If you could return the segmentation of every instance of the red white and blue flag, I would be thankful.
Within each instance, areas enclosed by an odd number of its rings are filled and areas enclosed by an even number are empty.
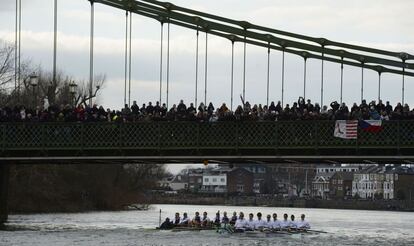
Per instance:
[[[382,129],[382,121],[380,120],[361,120],[359,123],[360,128],[365,131],[368,132],[376,133],[381,131]]]
[[[357,132],[358,125],[358,121],[356,120],[337,120],[335,123],[335,125],[334,136],[339,138],[348,139],[357,139],[357,135],[358,131]]]

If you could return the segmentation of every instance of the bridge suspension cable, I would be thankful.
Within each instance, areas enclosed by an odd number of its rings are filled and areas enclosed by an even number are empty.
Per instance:
[[[57,69],[57,24],[58,26],[57,21],[58,21],[57,16],[57,0],[54,0],[54,40],[53,57],[53,83],[57,84],[56,83]]]
[[[125,19],[125,57],[125,61],[124,67],[125,71],[124,77],[125,75],[124,88],[124,105],[126,105],[127,101],[127,82],[128,64],[128,27],[128,11],[126,11],[125,14],[126,18]]]
[[[129,34],[129,73],[128,98],[128,106],[132,105],[131,104],[131,80],[132,68],[131,70],[132,64],[132,20],[133,14],[134,13],[130,12],[130,22],[129,29],[130,27]]]
[[[267,81],[266,98],[266,105],[268,108],[269,104],[269,97],[270,81],[270,43],[268,43],[269,46],[267,50]]]
[[[364,99],[364,62],[361,62],[362,66],[361,67],[361,103]]]
[[[324,55],[325,57],[324,49],[324,45],[322,45],[322,49],[321,58],[322,56],[321,63],[321,86],[320,91],[321,89],[321,100],[320,98],[321,107],[325,106],[324,105],[323,103],[324,89],[323,91],[324,87]]]
[[[159,77],[159,100],[161,106],[162,100],[162,89],[163,71],[163,24],[164,24],[162,20],[160,21],[161,25],[160,40],[160,60]]]
[[[381,99],[381,71],[378,71],[378,103]]]
[[[168,109],[169,107],[169,88],[170,70],[170,23],[168,18],[167,29],[167,72],[166,70],[167,76],[167,81],[166,88],[167,86],[166,95],[166,104]]]
[[[343,77],[344,73],[342,72],[344,72],[343,57],[341,57],[342,63],[341,61],[340,71],[341,69],[340,74],[340,102],[342,105],[343,101]]]
[[[245,93],[246,85],[246,48],[247,50],[246,36],[244,36],[244,42],[243,46],[244,44],[243,51],[243,99],[246,103],[246,97]]]
[[[207,107],[207,88],[208,70],[208,32],[206,29],[205,36],[205,72],[204,70],[205,74],[203,75],[205,75],[204,96],[204,106]]]
[[[283,108],[284,105],[284,91],[285,69],[285,50],[286,49],[282,48],[282,65],[281,78],[282,76],[281,91],[282,95],[281,98],[281,104]]]
[[[231,46],[232,44],[231,51],[231,101],[230,99],[231,104],[230,109],[231,107],[231,111],[233,111],[233,104],[234,88],[234,40],[231,40]]]
[[[307,57],[304,53],[304,75],[303,90],[303,97],[305,101],[306,99],[306,90],[307,74]]]
[[[195,68],[195,97],[194,102],[195,100],[195,105],[194,105],[197,109],[198,105],[198,74],[199,56],[199,31],[197,27],[196,36],[196,51]]]
[[[90,107],[94,106],[92,104],[93,83],[94,63],[94,0],[90,0],[91,8],[91,12],[90,16],[91,20],[90,27],[90,69],[89,88],[89,105]]]

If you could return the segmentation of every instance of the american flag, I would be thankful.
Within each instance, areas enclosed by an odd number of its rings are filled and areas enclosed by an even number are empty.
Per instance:
[[[357,139],[358,132],[357,129],[358,125],[358,121],[356,120],[337,120],[335,123],[335,125],[334,136],[339,138],[348,139]]]

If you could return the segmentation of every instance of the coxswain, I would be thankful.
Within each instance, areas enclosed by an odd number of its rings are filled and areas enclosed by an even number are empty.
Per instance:
[[[255,224],[256,224],[254,220],[253,219],[254,216],[253,213],[250,213],[249,215],[249,219],[247,221],[247,225],[246,230],[251,231],[253,231],[255,228]]]
[[[189,224],[189,220],[188,216],[186,212],[183,213],[183,218],[181,219],[180,224],[182,226],[187,226]]]
[[[277,219],[277,214],[275,213],[273,213],[272,218],[273,216],[272,227],[270,227],[274,230],[278,230],[277,231],[281,229],[281,224],[280,220]]]
[[[292,213],[291,218],[291,220],[289,224],[289,228],[295,230],[297,229],[297,224],[295,220],[295,217]]]
[[[265,222],[262,218],[262,216],[261,212],[258,212],[257,215],[257,221],[256,219],[254,229],[257,230],[264,230],[262,229],[266,227],[266,220]]]
[[[192,221],[192,224],[195,226],[200,226],[201,222],[201,218],[199,212],[195,212],[195,216]]]
[[[244,218],[244,213],[242,212],[239,213],[239,217],[236,221],[234,226],[235,228],[235,232],[244,232],[248,226],[247,222]]]
[[[231,225],[235,225],[235,224],[237,220],[238,219],[237,214],[236,212],[233,212],[233,216],[231,218],[230,223]]]
[[[201,225],[204,227],[208,226],[210,222],[210,220],[207,215],[207,212],[203,212],[203,217],[201,219]]]
[[[297,221],[297,226],[298,230],[302,230],[305,231],[310,229],[311,228],[309,223],[305,219],[305,214],[302,214],[301,216],[301,220]]]
[[[162,230],[168,230],[173,228],[174,227],[173,223],[171,223],[170,219],[167,217],[164,222],[160,225],[159,229]]]
[[[221,219],[221,223],[226,225],[229,224],[230,220],[227,215],[227,212],[223,212],[223,217]]]
[[[181,220],[179,213],[177,213],[179,212],[175,213],[175,217],[173,221],[173,224],[176,226],[180,224]]]
[[[288,214],[284,214],[283,218],[284,217],[285,218],[281,221],[280,226],[281,230],[288,230],[290,225],[290,221],[288,219]]]

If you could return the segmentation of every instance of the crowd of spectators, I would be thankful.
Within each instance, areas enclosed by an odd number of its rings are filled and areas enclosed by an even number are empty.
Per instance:
[[[269,106],[258,104],[252,105],[247,101],[244,105],[237,106],[235,110],[231,111],[228,106],[224,103],[216,109],[212,103],[205,105],[202,102],[196,109],[193,103],[187,106],[182,99],[178,105],[174,104],[169,110],[165,104],[160,105],[157,101],[154,106],[150,101],[147,105],[138,106],[135,100],[130,107],[127,105],[121,110],[117,110],[105,109],[101,106],[95,105],[92,107],[81,105],[74,107],[67,105],[56,106],[54,105],[46,105],[32,109],[23,106],[7,107],[0,107],[0,122],[20,122],[24,121],[33,122],[125,122],[148,121],[193,121],[204,122],[227,121],[258,121],[301,120],[346,120],[351,119],[356,120],[367,119],[380,120],[414,120],[414,109],[410,111],[409,105],[399,103],[394,107],[387,101],[385,105],[380,99],[378,103],[372,100],[368,105],[364,99],[360,105],[354,103],[350,109],[345,103],[332,102],[329,107],[327,106],[320,107],[318,103],[313,104],[309,99],[305,102],[304,98],[299,98],[299,100],[291,105],[288,104],[283,107],[279,101],[276,105],[273,101]]]

